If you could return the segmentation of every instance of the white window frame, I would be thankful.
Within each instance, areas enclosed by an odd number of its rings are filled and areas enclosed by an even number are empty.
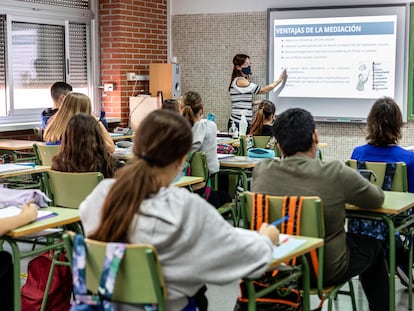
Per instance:
[[[100,79],[99,50],[99,45],[98,24],[91,9],[79,9],[63,7],[59,7],[9,0],[2,0],[2,5],[0,8],[0,15],[6,15],[6,32],[7,42],[11,42],[12,33],[11,28],[12,22],[22,22],[63,26],[65,29],[65,69],[66,81],[70,84],[70,67],[68,72],[67,66],[69,58],[69,24],[72,23],[86,24],[87,48],[87,64],[88,96],[90,97],[94,107],[94,111],[98,113],[100,110],[100,99],[101,91],[98,87]],[[16,110],[14,115],[0,117],[0,127],[9,124],[19,124],[26,123],[32,126],[35,122],[40,124],[40,113],[43,109],[22,109]],[[13,85],[11,51],[11,45],[7,44],[5,48],[6,50],[6,108],[13,107]],[[98,0],[90,0],[89,6],[98,11],[99,5]]]

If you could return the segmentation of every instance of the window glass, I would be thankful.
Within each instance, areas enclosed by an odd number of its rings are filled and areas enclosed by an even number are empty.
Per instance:
[[[37,24],[18,22],[12,22],[12,63],[13,85],[13,103],[11,106],[11,110],[41,108],[50,106],[50,86],[57,81],[64,81],[65,77],[65,67],[64,26]]]

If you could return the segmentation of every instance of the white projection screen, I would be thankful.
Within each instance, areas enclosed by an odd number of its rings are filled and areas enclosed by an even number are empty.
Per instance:
[[[271,82],[277,79],[283,69],[287,68],[288,78],[281,92],[270,92],[267,97],[276,104],[277,114],[289,108],[299,107],[310,111],[316,120],[330,122],[365,122],[373,102],[379,97],[388,96],[394,98],[400,107],[406,122],[409,34],[409,3],[375,6],[346,6],[268,9],[268,81]]]

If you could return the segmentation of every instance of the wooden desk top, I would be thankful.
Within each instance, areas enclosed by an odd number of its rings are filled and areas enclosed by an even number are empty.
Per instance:
[[[191,185],[203,182],[205,180],[201,177],[191,176],[182,176],[178,181],[174,183],[175,186],[180,187],[190,186]]]
[[[385,214],[395,214],[393,215],[399,214],[413,207],[414,207],[414,193],[404,192],[388,191],[384,191],[385,197],[384,203],[381,208],[377,209],[367,209],[358,207],[354,205],[348,204],[346,206],[347,211],[358,211],[378,213]]]
[[[295,249],[287,255],[280,258],[276,259],[273,260],[269,269],[270,270],[274,269],[279,265],[284,262],[285,262],[290,259],[296,257],[303,255],[309,252],[314,249],[316,249],[323,246],[324,244],[324,240],[320,238],[316,238],[303,236],[297,236],[297,238],[306,240],[306,243]]]
[[[254,168],[256,164],[257,163],[265,159],[263,158],[253,158],[245,156],[234,156],[232,157],[228,157],[221,159],[219,159],[220,165],[220,167],[229,168],[238,168],[245,169]]]
[[[111,135],[111,137],[113,141],[124,140],[131,139],[131,141],[134,137],[133,133],[132,135]]]
[[[13,151],[29,149],[33,149],[33,144],[38,143],[40,142],[36,141],[22,140],[8,139],[0,139],[0,149],[3,150],[9,150]]]
[[[50,166],[43,166],[35,165],[37,166],[33,167],[28,166],[26,170],[26,168],[21,170],[16,171],[12,171],[0,173],[0,178],[7,178],[20,176],[32,174],[41,173],[45,172],[50,169]]]
[[[6,234],[7,236],[14,237],[20,237],[38,232],[43,230],[60,226],[73,223],[80,221],[79,210],[75,209],[55,207],[49,207],[42,209],[45,210],[52,211],[57,214],[56,216],[36,221],[27,225],[18,228],[13,230]]]

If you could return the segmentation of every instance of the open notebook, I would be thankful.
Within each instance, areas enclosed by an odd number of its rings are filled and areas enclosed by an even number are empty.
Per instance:
[[[290,235],[284,234],[280,234],[279,237],[279,245],[274,247],[273,252],[273,257],[274,259],[278,259],[286,256],[293,251],[301,246],[306,243],[306,240],[295,237]]]
[[[35,166],[34,164],[19,164],[8,163],[4,164],[0,164],[0,173],[3,173],[15,171],[26,170],[31,168]]]
[[[21,209],[19,207],[15,206],[6,206],[8,207],[0,208],[0,218],[4,218],[8,217],[15,216],[21,213]],[[51,211],[47,211],[40,209],[38,211],[37,220],[39,220],[55,216],[57,215],[55,213]]]

